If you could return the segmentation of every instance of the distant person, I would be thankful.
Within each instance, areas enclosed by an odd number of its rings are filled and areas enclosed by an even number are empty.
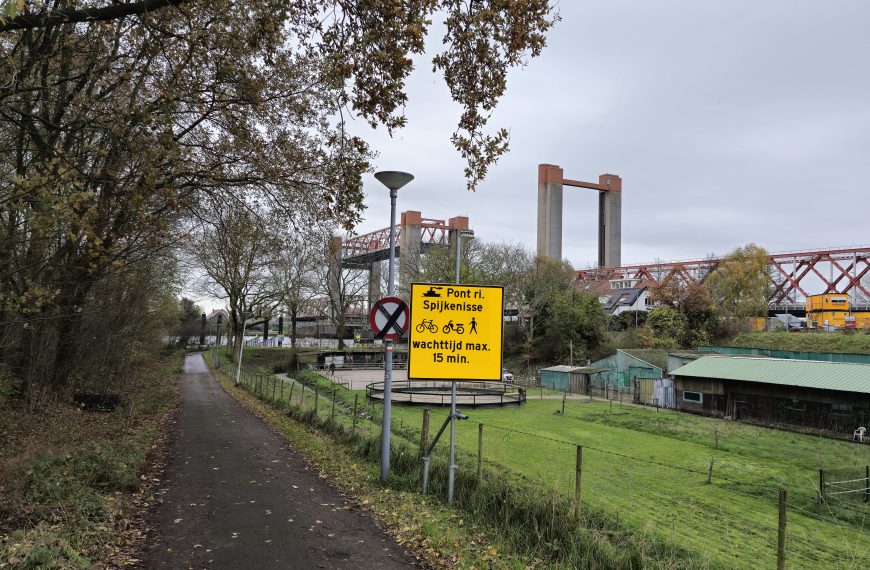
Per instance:
[[[329,366],[329,373],[331,377],[334,377],[335,370],[335,366],[334,362],[331,362]]]

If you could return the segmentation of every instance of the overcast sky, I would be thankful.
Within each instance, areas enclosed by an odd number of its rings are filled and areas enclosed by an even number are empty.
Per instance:
[[[466,190],[461,159],[448,140],[460,114],[441,78],[431,73],[430,54],[420,59],[409,85],[408,126],[392,139],[357,122],[357,128],[379,153],[376,170],[406,170],[417,179],[400,191],[398,211],[419,210],[430,219],[466,215],[480,240],[520,242],[535,249],[538,163],[555,163],[564,168],[566,178],[595,181],[600,173],[616,173],[623,178],[622,263],[696,259],[754,241],[773,252],[868,244],[868,183],[870,172],[870,2],[860,0],[702,1],[568,1],[557,5],[562,18],[549,36],[547,49],[524,69],[515,69],[491,126],[510,129],[511,149],[474,194]],[[596,263],[597,195],[594,191],[565,187],[563,254],[577,269]],[[370,175],[364,180],[368,206],[357,234],[390,225],[387,190]]]

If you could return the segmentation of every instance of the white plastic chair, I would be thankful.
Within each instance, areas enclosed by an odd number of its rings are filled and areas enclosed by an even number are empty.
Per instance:
[[[853,432],[853,441],[856,440],[861,443],[865,442],[864,441],[864,436],[866,431],[866,427],[859,427],[858,429]]]

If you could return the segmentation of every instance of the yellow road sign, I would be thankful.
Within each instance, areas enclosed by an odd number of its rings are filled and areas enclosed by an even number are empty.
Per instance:
[[[411,321],[409,329],[409,356],[408,379],[475,380],[501,381],[502,376],[503,298],[503,287],[487,286],[411,283]]]

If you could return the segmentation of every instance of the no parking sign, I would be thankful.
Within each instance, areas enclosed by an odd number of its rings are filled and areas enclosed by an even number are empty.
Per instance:
[[[406,303],[397,297],[386,297],[377,301],[373,306],[369,315],[369,323],[376,338],[387,340],[394,340],[403,336],[407,331],[410,320],[409,315],[409,309]]]

